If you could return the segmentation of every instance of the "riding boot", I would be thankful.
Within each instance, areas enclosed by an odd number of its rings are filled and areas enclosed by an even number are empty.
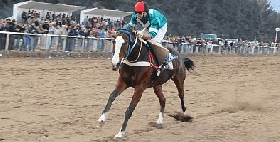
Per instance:
[[[168,66],[169,71],[170,70],[171,70],[175,69],[173,68],[173,64],[172,61],[169,61]]]
[[[175,57],[172,56],[171,53],[169,53],[166,58],[165,61],[162,66],[164,68],[162,69],[166,69],[173,70],[174,69],[172,61]]]

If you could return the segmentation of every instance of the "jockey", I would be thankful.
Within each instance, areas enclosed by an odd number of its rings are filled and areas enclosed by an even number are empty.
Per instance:
[[[148,7],[146,3],[140,0],[136,3],[134,11],[130,20],[130,23],[127,24],[125,28],[127,29],[131,29],[131,28],[136,26],[138,22],[140,24],[145,28],[143,30],[138,32],[136,36],[140,37],[145,40],[151,40],[157,42],[158,48],[163,48],[158,50],[164,51],[160,53],[165,55],[165,59],[163,63],[162,64],[163,68],[166,69],[173,70],[173,67],[171,53],[165,48],[161,45],[161,41],[162,41],[167,31],[167,19],[163,14],[158,11],[154,9],[148,9]]]

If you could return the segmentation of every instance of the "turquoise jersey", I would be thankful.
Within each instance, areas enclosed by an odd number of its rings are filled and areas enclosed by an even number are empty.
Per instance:
[[[164,26],[167,22],[167,18],[161,13],[158,11],[154,9],[149,9],[149,12],[146,17],[144,17],[141,19],[137,19],[137,15],[134,11],[132,14],[130,21],[131,22],[127,24],[125,28],[127,29],[131,29],[129,28],[136,26],[137,23],[141,24],[143,27],[148,29],[149,30],[148,34],[150,34],[153,39],[157,34],[158,30]]]

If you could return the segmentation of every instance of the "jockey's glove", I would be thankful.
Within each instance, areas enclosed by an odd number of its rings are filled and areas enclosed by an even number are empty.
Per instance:
[[[143,32],[141,31],[137,31],[137,36],[138,38],[142,38],[143,36]]]

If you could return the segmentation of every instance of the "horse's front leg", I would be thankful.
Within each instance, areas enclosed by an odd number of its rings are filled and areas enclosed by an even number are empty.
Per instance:
[[[125,90],[127,89],[127,86],[121,78],[119,78],[116,86],[115,90],[112,91],[109,97],[106,105],[104,110],[103,110],[102,114],[98,120],[98,121],[100,124],[100,126],[103,126],[105,122],[106,118],[107,119],[109,111],[113,102],[116,98],[119,95]]]
[[[135,109],[135,108],[140,100],[142,96],[142,94],[146,88],[141,85],[137,86],[139,87],[135,87],[134,93],[131,101],[130,104],[125,113],[125,119],[122,125],[122,127],[119,132],[119,133],[115,135],[115,138],[122,138],[124,136],[128,121],[132,115],[132,114]]]
[[[157,121],[158,126],[159,125],[162,125],[163,124],[164,112],[165,104],[166,100],[162,92],[162,85],[160,85],[153,87],[154,91],[154,92],[157,96],[159,100],[160,106],[161,107],[160,110],[159,117]]]

